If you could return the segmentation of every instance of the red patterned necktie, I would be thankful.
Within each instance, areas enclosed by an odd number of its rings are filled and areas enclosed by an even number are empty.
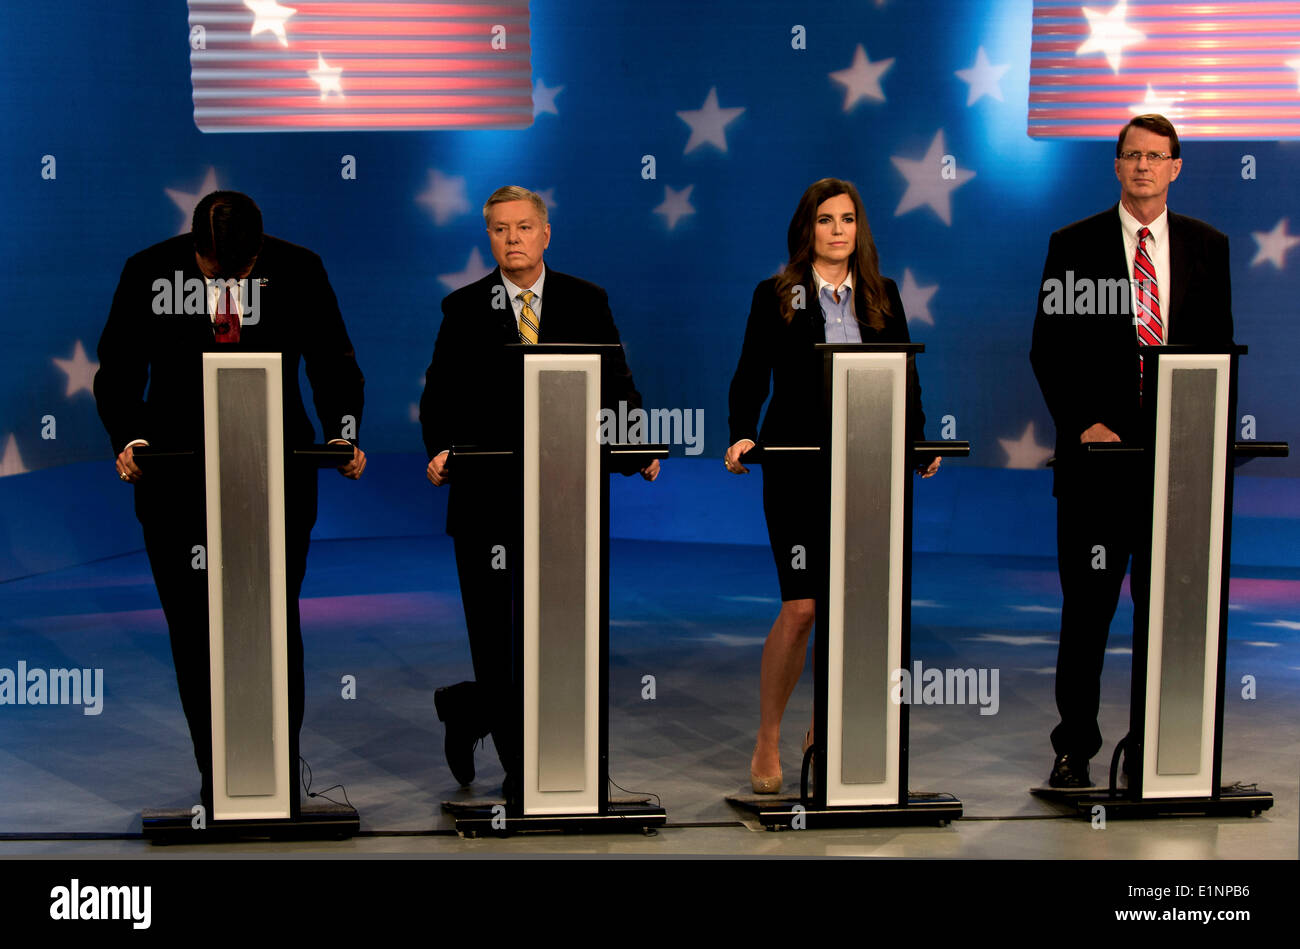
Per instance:
[[[1141,227],[1137,234],[1137,243],[1133,266],[1133,278],[1136,284],[1136,297],[1135,318],[1140,346],[1164,344],[1164,331],[1159,301],[1158,288],[1154,265],[1145,248],[1145,241],[1151,235],[1148,227]],[[1143,358],[1139,353],[1139,392],[1141,396],[1143,373]]]
[[[234,285],[228,282],[219,296],[217,310],[214,323],[215,340],[219,343],[238,343],[240,338],[240,317],[234,291]]]

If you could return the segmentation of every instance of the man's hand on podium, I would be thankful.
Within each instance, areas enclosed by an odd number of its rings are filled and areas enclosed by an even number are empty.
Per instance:
[[[442,486],[449,481],[449,473],[447,469],[448,451],[443,451],[430,460],[426,469],[426,476],[431,483],[436,486]]]
[[[142,472],[133,460],[133,450],[137,443],[131,443],[116,458],[116,467],[120,480],[130,483],[136,483],[140,480]]]
[[[1092,442],[1117,442],[1121,441],[1120,437],[1105,425],[1099,422],[1093,424],[1080,435],[1080,443],[1085,444]]]
[[[737,474],[744,474],[750,470],[740,462],[741,456],[756,445],[751,439],[741,439],[731,446],[727,451],[724,457],[724,465],[728,471]]]
[[[939,469],[941,461],[941,457],[937,456],[927,465],[917,467],[917,473],[924,479],[933,477]]]
[[[353,457],[350,463],[337,469],[342,476],[355,480],[359,478],[366,467],[366,455],[358,446],[353,446]],[[351,444],[344,439],[333,439],[328,444]]]
[[[640,473],[644,479],[651,482],[656,479],[660,471],[660,460],[655,458],[652,462],[640,470]]]

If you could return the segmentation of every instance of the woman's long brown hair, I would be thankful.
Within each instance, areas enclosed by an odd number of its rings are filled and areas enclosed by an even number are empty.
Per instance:
[[[889,306],[878,264],[878,254],[858,192],[852,183],[840,179],[824,178],[812,184],[803,194],[789,224],[787,239],[789,258],[785,268],[777,275],[776,288],[780,302],[782,318],[788,323],[795,317],[794,287],[812,281],[815,226],[817,210],[825,201],[842,194],[848,195],[853,203],[857,228],[856,249],[850,265],[856,295],[865,301],[866,314],[854,313],[857,319],[877,331],[884,327]]]

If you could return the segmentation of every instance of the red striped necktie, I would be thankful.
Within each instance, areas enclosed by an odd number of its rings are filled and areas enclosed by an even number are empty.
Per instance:
[[[241,322],[232,284],[226,284],[220,292],[214,323],[214,329],[215,341],[219,343],[239,343]]]
[[[1155,267],[1145,248],[1145,241],[1151,235],[1148,227],[1141,227],[1137,234],[1137,243],[1133,266],[1133,276],[1136,286],[1135,322],[1140,346],[1164,344],[1164,330],[1161,313]],[[1139,391],[1141,395],[1143,372],[1143,358],[1139,354]]]

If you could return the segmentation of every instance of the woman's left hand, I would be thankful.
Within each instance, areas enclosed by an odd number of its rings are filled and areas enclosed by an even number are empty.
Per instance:
[[[924,479],[929,478],[935,475],[939,469],[941,461],[941,457],[937,456],[927,466],[917,467],[917,473]]]

